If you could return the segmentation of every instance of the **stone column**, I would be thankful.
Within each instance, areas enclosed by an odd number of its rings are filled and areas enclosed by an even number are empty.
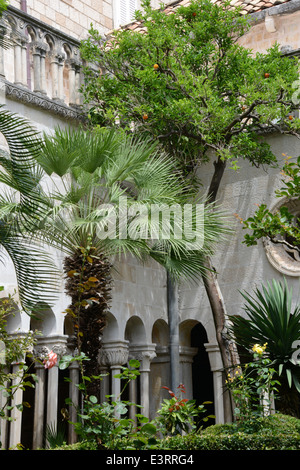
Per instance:
[[[120,393],[121,389],[120,384],[121,382],[119,378],[115,378],[114,376],[120,373],[123,365],[127,363],[128,359],[128,341],[118,340],[120,341],[111,341],[103,343],[103,345],[100,351],[99,356],[100,364],[109,366],[111,371],[111,393],[113,396],[113,400],[117,402],[120,397]]]
[[[64,61],[64,55],[59,55],[58,58],[58,99],[62,101],[64,101],[64,90],[63,79]]]
[[[184,384],[186,392],[185,398],[189,399],[193,399],[193,376],[192,371],[193,357],[197,354],[198,348],[186,347],[181,346],[180,349],[181,376],[181,383]]]
[[[5,450],[6,448],[7,435],[8,425],[8,421],[5,419],[0,419],[0,441],[2,442],[2,446]],[[1,409],[6,405],[7,399],[4,395],[3,397],[3,392],[0,392],[0,405]],[[8,374],[8,369],[6,366],[4,369],[6,374],[7,372]],[[5,406],[4,412],[7,417],[7,410]],[[8,386],[8,382],[4,382],[4,387]]]
[[[223,367],[222,360],[219,348],[217,344],[206,343],[205,346],[208,353],[212,373],[213,373],[214,399],[214,404],[216,420],[216,424],[221,424],[225,423],[225,418],[224,395],[224,384]]]
[[[22,38],[21,43],[21,58],[22,78],[22,85],[26,87],[28,86],[28,81],[27,66],[28,62],[27,57],[27,42],[28,42],[27,38]]]
[[[100,372],[103,376],[101,380],[100,393],[100,398],[102,404],[106,399],[106,396],[109,395],[109,368],[107,365],[103,364],[101,364]]]
[[[77,59],[68,59],[67,63],[69,70],[69,105],[71,106],[78,105],[79,101],[79,93],[80,69],[80,64]]]
[[[33,445],[33,450],[35,450],[42,447],[43,443],[44,421],[44,414],[45,392],[45,374],[46,372],[44,366],[40,362],[36,362],[35,366],[37,378],[38,379],[35,385],[35,392],[34,415],[34,422]]]
[[[141,406],[142,406],[141,413],[145,416],[149,418],[150,412],[150,389],[149,385],[150,367],[151,362],[156,355],[155,349],[157,345],[153,344],[147,345],[132,345],[130,348],[130,356],[140,361],[140,384]]]
[[[16,34],[12,35],[14,42],[14,83],[17,85],[22,85],[23,76],[22,65],[22,47],[21,38]]]
[[[55,50],[48,56],[50,57],[51,69],[52,92],[52,99],[55,100],[63,101],[63,68],[64,54],[56,50]]]
[[[58,398],[58,392],[59,370],[56,364],[55,366],[48,370],[48,377],[47,400],[47,411],[46,420],[47,424],[55,426],[57,423]]]
[[[40,50],[40,77],[41,93],[46,95],[47,94],[46,89],[46,49],[42,48]]]
[[[34,77],[34,84],[33,91],[39,93],[46,94],[45,85],[45,58],[46,50],[47,46],[40,42],[36,42],[32,44],[33,65]]]
[[[5,78],[4,58],[4,50],[1,46],[0,51],[0,78]],[[1,39],[4,38],[6,33],[7,29],[3,20],[2,18],[0,21],[0,35]]]
[[[18,375],[18,371],[20,366],[19,364],[12,364],[12,373],[17,374],[16,378],[14,378],[11,385],[17,389],[14,393],[11,404],[12,408],[11,413],[10,433],[9,438],[9,447],[14,448],[17,444],[21,442],[21,434],[22,416],[22,412],[17,409],[16,405],[23,403],[23,391],[21,387],[19,389],[19,385],[22,379]]]
[[[132,403],[137,404],[137,382],[136,380],[132,380],[129,384],[129,401]],[[129,409],[129,418],[135,420],[135,416],[137,412],[137,408],[135,405],[131,405]]]

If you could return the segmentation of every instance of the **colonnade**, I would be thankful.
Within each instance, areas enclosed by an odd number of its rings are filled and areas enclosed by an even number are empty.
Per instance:
[[[121,391],[121,379],[114,377],[122,371],[122,367],[127,365],[130,359],[136,359],[140,362],[139,373],[139,380],[132,380],[129,385],[129,401],[142,407],[138,410],[133,404],[129,411],[129,417],[133,419],[138,412],[151,419],[153,414],[153,404],[150,399],[157,392],[152,389],[153,385],[152,380],[154,372],[150,369],[152,363],[166,364],[166,371],[170,360],[168,348],[153,344],[144,345],[140,344],[131,344],[125,340],[104,341],[99,356],[99,360],[103,376],[101,386],[101,401],[107,401],[107,396],[113,396],[115,401],[119,399]],[[33,449],[43,448],[44,443],[45,429],[46,425],[56,426],[59,413],[58,402],[60,392],[59,385],[59,372],[58,363],[50,369],[45,369],[42,359],[46,357],[51,350],[57,354],[59,360],[64,354],[70,354],[67,336],[54,336],[40,338],[33,354],[40,359],[35,362],[34,367],[37,378],[34,391],[33,418]],[[217,345],[205,344],[209,356],[214,386],[214,406],[217,423],[224,423],[226,412],[224,404],[224,396],[223,377],[219,351]],[[12,421],[1,420],[1,441],[6,444],[8,448],[13,448],[21,442],[22,424],[22,413],[15,405],[22,403],[23,399],[23,390],[19,388],[13,398],[11,415]],[[192,362],[197,348],[183,347],[180,352],[182,376],[183,382],[187,390],[187,398],[192,398]],[[72,403],[78,406],[80,402],[79,390],[77,386],[80,380],[78,363],[72,362],[68,370],[69,381],[68,388],[68,397]],[[76,435],[74,431],[74,426],[70,424],[68,431],[68,443],[76,442]],[[69,422],[76,422],[76,408],[70,404],[69,411]],[[159,380],[163,380],[162,385],[169,385],[167,376]],[[12,372],[18,368],[19,364],[12,364]],[[3,399],[0,393],[0,407]]]
[[[0,36],[6,38],[13,52],[13,64],[6,63],[6,50],[0,47],[0,77],[18,87],[68,106],[77,107],[81,105],[82,101],[79,90],[82,79],[82,64],[79,51],[80,42],[54,28],[31,17],[25,13],[10,7],[0,21]]]

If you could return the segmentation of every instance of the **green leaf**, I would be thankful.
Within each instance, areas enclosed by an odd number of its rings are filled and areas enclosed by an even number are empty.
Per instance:
[[[96,396],[91,395],[89,398],[89,401],[94,404],[96,404],[98,401]]]
[[[143,426],[142,425],[141,432],[142,434],[155,435],[157,431],[156,426],[154,424],[148,423]]]

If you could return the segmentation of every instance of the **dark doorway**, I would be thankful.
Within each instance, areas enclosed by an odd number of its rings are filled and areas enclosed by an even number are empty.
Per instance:
[[[200,324],[195,325],[191,331],[191,346],[198,348],[198,352],[194,357],[192,366],[193,388],[193,396],[196,401],[197,406],[202,405],[203,403],[208,401],[213,403],[205,405],[206,412],[200,415],[199,425],[205,427],[215,424],[215,420],[210,418],[207,422],[200,421],[205,417],[209,415],[214,415],[214,399],[213,376],[210,367],[208,354],[205,348],[204,344],[208,342],[206,331],[202,324]]]

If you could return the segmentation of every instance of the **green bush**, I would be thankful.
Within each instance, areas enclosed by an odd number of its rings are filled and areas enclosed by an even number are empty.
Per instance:
[[[188,450],[188,451],[201,450],[300,450],[300,420],[286,415],[276,414],[260,419],[256,424],[257,432],[250,432],[249,428],[246,430],[235,424],[222,424],[213,425],[198,433],[194,434],[172,436],[157,441],[157,449],[164,450]],[[96,445],[92,442],[84,441],[71,445],[66,445],[54,450],[96,450]],[[113,449],[134,449],[134,443],[130,444],[129,440],[115,440]]]
[[[174,450],[300,450],[300,420],[286,415],[277,414],[257,420],[255,427],[258,431],[254,432],[249,429],[244,429],[234,424],[214,425],[209,427],[201,433],[183,436],[177,436],[166,439],[163,445],[163,449]]]

